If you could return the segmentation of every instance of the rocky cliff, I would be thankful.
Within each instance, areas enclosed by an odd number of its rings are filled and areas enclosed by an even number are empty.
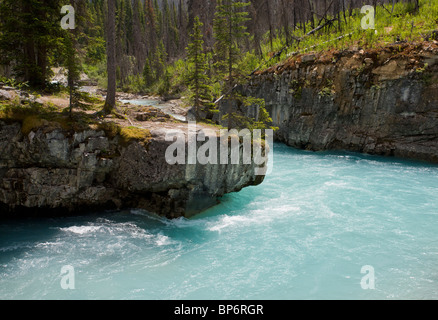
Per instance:
[[[366,50],[357,49],[317,54],[306,54],[295,57],[284,63],[259,73],[252,78],[251,83],[241,90],[246,94],[265,99],[267,108],[271,115],[275,126],[280,127],[276,134],[276,139],[294,147],[316,150],[327,150],[338,149],[438,162],[438,47],[436,42],[426,42],[419,44],[394,44],[383,48]],[[246,112],[255,116],[257,110],[249,108]]]
[[[0,120],[0,211],[3,216],[25,214],[48,215],[74,213],[85,211],[121,208],[142,208],[170,218],[193,215],[217,203],[217,198],[227,193],[238,191],[247,186],[260,184],[264,177],[254,175],[256,164],[219,165],[169,165],[165,159],[166,148],[172,143],[165,140],[166,128],[150,130],[151,136],[146,143],[134,140],[128,143],[121,143],[120,135],[110,136],[103,131],[90,129],[81,131],[64,130],[60,127],[43,125],[27,133],[19,122],[6,122]]]

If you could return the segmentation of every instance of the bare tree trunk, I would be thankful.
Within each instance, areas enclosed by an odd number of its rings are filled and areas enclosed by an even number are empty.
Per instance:
[[[300,16],[301,28],[303,29],[304,35],[306,32],[306,22],[305,13],[303,9],[304,7],[304,0],[301,0],[300,3],[301,7],[300,8]]]
[[[267,11],[268,22],[269,26],[269,35],[271,51],[273,51],[273,37],[272,24],[271,17],[269,1],[271,0],[265,0],[266,7]]]
[[[373,0],[374,14],[374,18],[376,18],[377,12],[377,1],[379,0]]]
[[[282,0],[282,19],[283,25],[286,41],[286,46],[289,46],[289,37],[290,39],[289,30],[289,21],[287,13],[288,13],[287,6],[285,3],[286,0]]]
[[[343,16],[345,24],[346,26],[347,24],[346,12],[346,8],[345,1],[347,0],[342,0],[342,6]]]
[[[297,25],[297,21],[296,6],[296,0],[294,0],[293,5],[293,31],[295,32]]]
[[[313,29],[315,28],[314,17],[314,11],[311,0],[308,0],[309,11],[309,15],[311,23],[311,28]]]
[[[108,84],[106,102],[105,101],[104,112],[106,114],[110,114],[114,110],[116,103],[116,53],[115,42],[116,38],[115,31],[115,0],[108,0],[108,7],[107,36],[107,62]]]

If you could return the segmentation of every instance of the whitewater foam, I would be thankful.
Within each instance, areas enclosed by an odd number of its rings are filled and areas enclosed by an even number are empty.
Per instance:
[[[74,226],[66,228],[62,228],[59,230],[66,232],[70,232],[76,234],[82,235],[99,231],[103,228],[102,227],[96,226]]]

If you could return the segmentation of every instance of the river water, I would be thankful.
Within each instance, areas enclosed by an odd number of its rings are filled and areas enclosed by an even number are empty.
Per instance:
[[[128,210],[121,212],[101,212],[79,217],[1,222],[0,227],[0,299],[291,299],[438,299],[438,166],[393,159],[347,153],[311,153],[276,144],[270,164],[273,170],[263,184],[223,197],[221,204],[192,219],[168,220],[140,210]],[[66,275],[75,289],[63,289]],[[60,274],[63,266],[69,266],[70,272]]]

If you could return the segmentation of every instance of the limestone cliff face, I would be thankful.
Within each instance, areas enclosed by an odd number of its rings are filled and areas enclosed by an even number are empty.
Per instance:
[[[324,150],[339,149],[438,162],[438,51],[436,43],[425,43],[416,46],[404,44],[390,46],[386,48],[366,51],[362,50],[337,52],[333,54],[308,54],[292,59],[286,64],[277,66],[254,76],[250,84],[242,89],[244,93],[263,98],[275,124],[279,129],[276,133],[276,139],[294,147],[316,150]],[[258,110],[250,109],[246,112],[253,115]]]
[[[182,216],[190,216],[217,204],[217,198],[227,193],[238,191],[247,186],[260,184],[264,177],[254,175],[256,164],[219,165],[168,165],[165,159],[166,148],[173,143],[165,141],[166,129],[151,131],[152,137],[147,146],[135,141],[123,146],[118,141],[118,137],[108,138],[103,131],[87,130],[80,132],[69,132],[58,129],[41,128],[23,136],[20,123],[7,123],[0,121],[0,211],[2,215],[39,214],[64,214],[86,211],[120,208],[141,208],[171,218]]]

